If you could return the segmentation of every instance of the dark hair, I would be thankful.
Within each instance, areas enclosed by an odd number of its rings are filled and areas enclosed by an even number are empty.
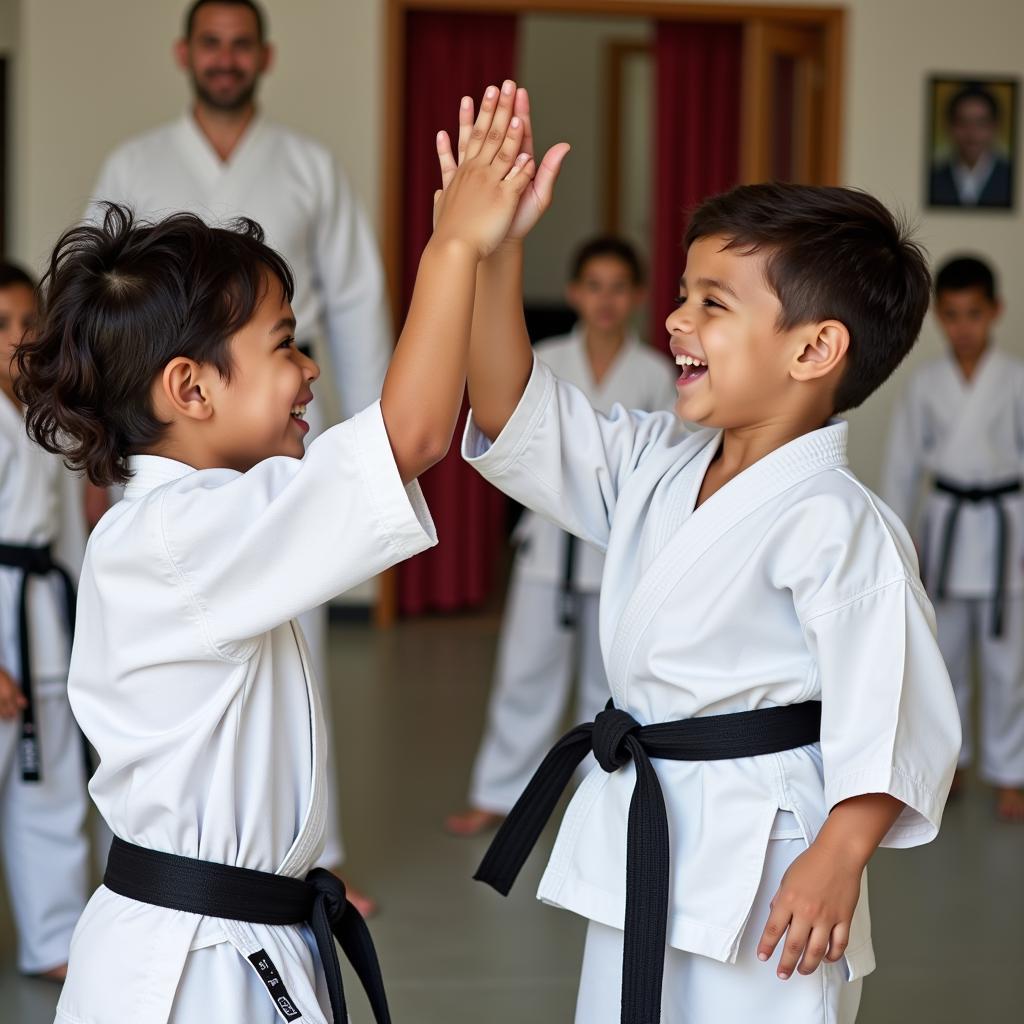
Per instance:
[[[935,277],[935,293],[937,298],[944,292],[977,288],[982,290],[988,300],[994,304],[997,300],[996,276],[988,263],[973,257],[957,257],[950,259],[941,266]]]
[[[686,234],[687,248],[698,239],[717,235],[726,239],[725,249],[739,250],[745,255],[763,251],[766,256],[765,275],[782,308],[776,330],[827,319],[841,320],[851,334],[845,372],[836,389],[834,411],[839,412],[858,406],[892,374],[917,339],[929,303],[930,279],[926,257],[905,226],[883,204],[865,192],[848,188],[770,183],[740,187],[706,201],[694,212]]]
[[[186,13],[184,27],[184,39],[189,41],[193,32],[195,20],[199,10],[204,7],[214,4],[243,7],[251,11],[256,18],[259,42],[264,42],[267,30],[267,19],[261,7],[252,0],[195,0],[188,9]]]
[[[630,272],[634,285],[639,286],[644,284],[645,280],[644,266],[635,248],[624,239],[611,235],[603,235],[592,238],[581,244],[574,254],[571,264],[570,280],[579,281],[586,265],[590,260],[601,257],[611,257],[617,259],[626,265]]]
[[[0,291],[15,286],[25,286],[35,291],[37,287],[37,282],[24,268],[16,264],[0,260]]]
[[[289,301],[294,290],[291,273],[283,258],[263,243],[263,231],[253,220],[239,219],[231,230],[209,227],[193,214],[177,214],[155,223],[137,222],[127,207],[106,203],[102,225],[86,224],[67,230],[56,245],[41,287],[47,305],[36,337],[18,347],[16,393],[25,406],[29,435],[48,451],[63,455],[69,468],[83,470],[100,486],[128,480],[124,461],[129,455],[149,450],[168,426],[153,413],[149,389],[169,360],[181,356],[214,365],[225,379],[231,375],[229,340],[251,319],[265,294],[268,274],[275,276]]]
[[[962,103],[972,100],[978,100],[986,105],[993,121],[999,121],[1001,112],[999,102],[991,92],[979,83],[969,83],[955,93],[949,100],[946,107],[946,117],[947,123],[951,123],[957,116],[958,108]]]

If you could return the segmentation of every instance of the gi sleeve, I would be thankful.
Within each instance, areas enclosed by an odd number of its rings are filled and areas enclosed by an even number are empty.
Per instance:
[[[845,799],[869,793],[886,793],[907,804],[881,845],[892,847],[910,847],[934,840],[956,766],[961,740],[960,720],[950,681],[936,641],[933,611],[918,583],[903,577],[865,592],[804,621],[805,636],[819,668],[823,709],[821,740],[826,803],[829,810]]]
[[[602,551],[607,549],[611,521],[620,491],[649,449],[676,428],[678,422],[672,414],[628,411],[617,404],[607,417],[595,411],[581,390],[557,378],[544,363],[535,357],[533,371],[519,404],[495,442],[488,441],[469,416],[462,446],[462,456],[490,482],[516,500]]]
[[[342,172],[326,157],[320,170],[319,207],[315,222],[313,263],[317,287],[324,298],[326,333],[343,417],[351,416],[379,398],[393,347],[393,337],[382,266],[376,242],[366,216]]]
[[[894,409],[888,439],[883,474],[882,497],[905,524],[911,528],[924,470],[925,438],[924,414],[917,397],[917,390],[912,383]]]
[[[212,646],[224,656],[240,657],[235,645],[256,637],[436,543],[436,532],[418,484],[402,485],[378,402],[361,413],[321,434],[309,447],[303,459],[276,457],[263,461],[242,475],[217,471],[190,474],[163,492],[160,519],[162,540],[173,577],[188,591],[189,601]]]
[[[130,186],[131,174],[128,167],[129,157],[127,151],[122,148],[115,151],[104,161],[83,218],[86,223],[97,224],[102,223],[103,211],[101,203],[108,201],[133,205],[132,190]]]

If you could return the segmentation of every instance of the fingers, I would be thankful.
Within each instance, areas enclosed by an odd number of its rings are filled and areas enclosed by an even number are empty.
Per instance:
[[[849,942],[849,935],[850,927],[848,922],[841,922],[834,926],[831,932],[828,954],[826,958],[829,962],[834,963],[840,960],[845,953]]]
[[[791,976],[807,945],[811,932],[809,924],[794,918],[790,923],[782,948],[782,953],[777,970],[778,977],[785,980]]]
[[[465,158],[474,121],[474,106],[472,98],[468,96],[464,96],[461,101],[459,113],[459,130],[457,147],[458,163],[461,164]]]
[[[519,88],[516,92],[513,114],[522,119],[524,126],[524,133],[523,142],[521,147],[522,151],[532,156],[534,155],[534,145],[528,91],[524,88]]]
[[[817,969],[829,948],[830,930],[828,926],[818,925],[811,929],[801,961],[797,969],[801,975],[810,975]]]
[[[535,163],[529,154],[521,153],[516,159],[514,165],[503,180],[512,184],[514,192],[521,195],[528,187],[536,171]]]
[[[477,156],[481,150],[492,124],[494,114],[498,104],[499,94],[498,88],[490,85],[485,91],[476,119],[469,131],[465,153],[465,159],[471,159]],[[460,107],[460,124],[462,114]]]
[[[442,182],[442,190],[446,189],[457,171],[458,166],[453,155],[450,138],[447,132],[443,131],[438,133],[436,142]]]
[[[492,161],[501,150],[506,140],[512,118],[516,92],[516,87],[514,81],[506,80],[502,86],[490,124],[478,153],[481,160]],[[507,163],[511,163],[517,153],[513,153]],[[520,119],[519,135],[521,138],[521,121]]]
[[[778,944],[783,937],[791,920],[790,912],[781,910],[777,897],[771,903],[772,908],[758,944],[757,953],[759,960],[768,961],[774,953]]]
[[[27,706],[27,701],[20,688],[11,679],[8,685],[0,685],[0,719],[9,720],[16,718],[21,711]]]
[[[513,116],[510,121],[502,143],[494,157],[492,162],[499,166],[505,165],[511,166],[521,151],[521,144],[523,137],[524,127],[521,119]],[[482,151],[481,158],[485,155]]]
[[[545,210],[552,200],[554,187],[560,172],[564,160],[571,147],[565,143],[559,143],[549,149],[543,158],[537,172],[534,185],[538,200]]]

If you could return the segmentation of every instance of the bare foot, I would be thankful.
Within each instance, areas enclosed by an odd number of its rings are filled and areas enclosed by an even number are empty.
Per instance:
[[[949,793],[948,799],[956,799],[962,795],[965,787],[965,771],[962,769],[957,769],[954,775]]]
[[[40,979],[59,983],[63,983],[67,977],[68,966],[66,963],[46,971],[36,972],[33,976]]]
[[[1012,823],[1024,824],[1024,788],[1006,787],[997,787],[997,817],[1002,821]]]
[[[445,830],[451,835],[465,838],[478,836],[499,826],[504,819],[504,815],[476,808],[471,808],[463,812],[450,815],[445,819]]]

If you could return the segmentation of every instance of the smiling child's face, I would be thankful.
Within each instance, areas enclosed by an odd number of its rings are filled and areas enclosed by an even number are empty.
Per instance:
[[[0,290],[0,387],[8,394],[13,394],[13,379],[15,368],[12,363],[17,347],[26,335],[35,328],[37,317],[36,297],[32,288],[22,284],[15,284]]]
[[[277,278],[268,274],[266,294],[252,318],[231,340],[231,380],[221,380],[213,399],[213,415],[209,424],[216,430],[215,443],[221,464],[244,472],[262,460],[274,456],[303,457],[304,438],[309,429],[304,417],[305,407],[313,398],[311,385],[319,375],[317,364],[298,350],[294,342],[294,314]]]
[[[729,429],[752,425],[772,419],[793,383],[790,371],[807,329],[780,332],[777,327],[782,310],[779,300],[766,281],[764,254],[725,249],[727,240],[716,236],[697,239],[689,249],[677,307],[666,320],[674,357],[681,370],[676,411],[682,419],[703,425]]]

